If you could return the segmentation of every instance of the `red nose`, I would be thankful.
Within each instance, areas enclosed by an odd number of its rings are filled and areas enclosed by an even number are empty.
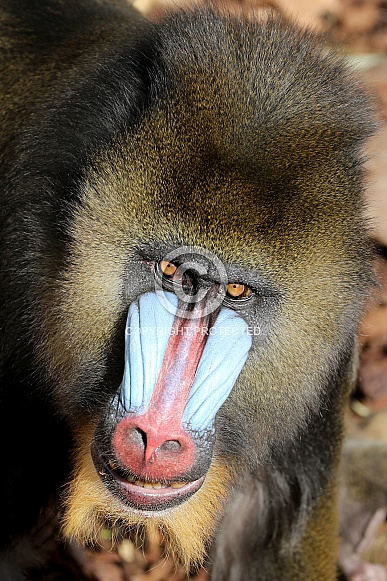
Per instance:
[[[186,433],[182,427],[173,421],[165,423],[158,422],[153,411],[151,419],[148,412],[142,415],[126,417],[119,422],[112,438],[113,450],[122,467],[126,468],[136,475],[155,480],[170,480],[183,475],[193,467],[195,460],[195,447],[192,438]]]

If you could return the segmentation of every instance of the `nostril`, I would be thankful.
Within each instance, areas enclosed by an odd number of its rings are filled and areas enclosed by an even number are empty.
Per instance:
[[[158,450],[168,452],[175,453],[179,452],[182,447],[181,443],[177,440],[167,440],[159,446]]]
[[[126,435],[128,442],[132,443],[132,444],[140,446],[144,449],[146,449],[147,443],[147,436],[145,431],[138,427],[134,427],[136,428],[131,428],[127,433]]]

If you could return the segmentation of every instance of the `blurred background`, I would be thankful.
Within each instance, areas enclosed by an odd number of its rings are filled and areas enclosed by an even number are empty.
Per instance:
[[[263,8],[269,7],[323,34],[331,44],[338,45],[348,64],[363,82],[367,90],[375,96],[381,122],[381,129],[366,150],[369,187],[365,212],[369,221],[370,235],[376,245],[375,270],[378,283],[370,300],[359,331],[360,359],[357,384],[348,402],[347,417],[347,433],[342,462],[340,506],[340,533],[341,539],[339,561],[342,579],[353,581],[387,581],[387,289],[387,0],[224,0],[218,3],[222,10],[247,13],[252,19]],[[189,576],[181,569],[177,569],[164,553],[161,538],[126,539],[113,549],[109,530],[103,532],[100,549],[94,552],[75,546],[64,547],[53,540],[48,568],[33,572],[33,581],[86,580],[107,581],[204,581],[209,578],[204,569]],[[193,6],[193,0],[134,0],[133,5],[155,21],[181,6]]]

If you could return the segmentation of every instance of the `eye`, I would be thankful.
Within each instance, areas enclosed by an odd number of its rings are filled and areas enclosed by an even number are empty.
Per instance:
[[[173,278],[173,277],[176,272],[177,268],[177,266],[172,263],[162,260],[159,264],[160,269],[163,275],[168,278]]]
[[[251,288],[246,285],[238,283],[232,283],[227,285],[226,290],[228,297],[235,300],[246,299],[252,296],[253,292]]]
[[[173,293],[177,286],[181,286],[185,288],[188,284],[187,281],[188,279],[186,275],[182,275],[178,268],[174,263],[164,260],[160,260],[156,265],[156,275],[160,281],[162,285],[169,290],[171,290]]]

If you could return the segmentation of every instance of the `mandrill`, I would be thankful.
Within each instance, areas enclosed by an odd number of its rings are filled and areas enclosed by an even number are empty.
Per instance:
[[[28,568],[54,513],[66,538],[95,544],[102,527],[111,526],[115,535],[135,529],[160,529],[167,549],[189,568],[208,558],[214,581],[333,581],[336,577],[336,481],[341,442],[343,405],[352,381],[356,358],[356,327],[369,288],[371,255],[362,218],[362,146],[374,128],[372,108],[341,62],[312,35],[267,12],[253,20],[219,13],[213,8],[182,11],[153,24],[121,0],[0,0],[1,91],[0,148],[1,177],[0,420],[2,471],[1,581],[28,579]]]

